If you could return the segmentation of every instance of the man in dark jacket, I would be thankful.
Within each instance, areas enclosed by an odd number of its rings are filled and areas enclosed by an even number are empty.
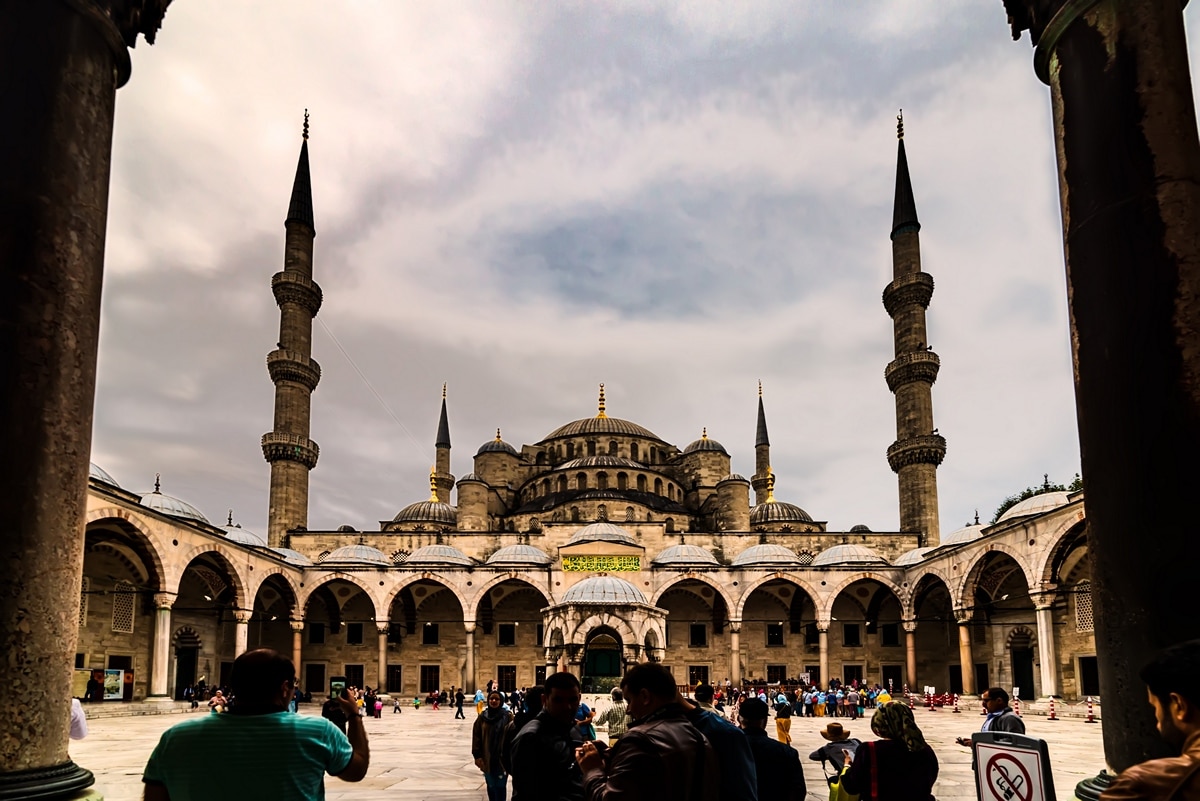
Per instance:
[[[980,731],[999,731],[1022,734],[1026,731],[1024,721],[1008,706],[1009,694],[1001,688],[993,687],[985,691],[981,696],[981,701],[986,713],[986,717],[981,727]],[[971,738],[958,737],[956,741],[959,745],[971,746]]]
[[[507,763],[513,779],[513,801],[583,801],[583,780],[575,758],[576,748],[584,742],[575,721],[575,715],[581,700],[581,687],[577,677],[562,671],[549,676],[545,683],[544,708],[534,719],[523,725],[512,742]]]
[[[767,705],[757,698],[744,700],[738,712],[756,766],[757,778],[757,789],[759,801],[802,801],[806,796],[806,785],[798,753],[794,748],[767,737],[766,728],[769,715]]]
[[[663,665],[655,663],[643,663],[630,668],[620,684],[633,722],[605,759],[594,742],[585,743],[577,749],[577,759],[584,778],[584,792],[588,801],[602,801],[618,798],[622,801],[717,801],[719,790],[719,774],[715,753],[700,731],[687,720],[682,706],[676,702],[678,693],[674,678]]]

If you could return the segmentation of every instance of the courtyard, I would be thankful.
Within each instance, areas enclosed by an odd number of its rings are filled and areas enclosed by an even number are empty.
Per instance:
[[[444,707],[436,712],[428,708],[395,714],[386,709],[382,720],[367,720],[371,751],[371,767],[366,780],[351,785],[327,777],[325,797],[331,801],[390,801],[401,797],[409,801],[442,801],[486,798],[481,775],[473,765],[469,751],[474,709],[467,709],[468,720],[454,720],[452,709]],[[70,744],[71,759],[96,773],[96,786],[108,801],[131,801],[141,798],[141,771],[161,732],[184,719],[182,714],[102,718],[89,722],[89,737]],[[1101,727],[1076,718],[1051,721],[1039,716],[1025,717],[1028,734],[1048,742],[1057,797],[1072,798],[1075,783],[1094,775],[1104,766]],[[978,729],[981,718],[973,713],[932,712],[917,708],[917,720],[940,760],[940,777],[933,791],[938,799],[975,799],[969,751],[954,744],[954,738]],[[792,718],[793,745],[801,754],[811,801],[828,798],[819,763],[807,759],[808,754],[824,743],[819,733],[828,720],[824,718]],[[857,739],[872,740],[868,720],[848,721],[839,719]],[[318,705],[302,706],[301,714],[319,714]]]

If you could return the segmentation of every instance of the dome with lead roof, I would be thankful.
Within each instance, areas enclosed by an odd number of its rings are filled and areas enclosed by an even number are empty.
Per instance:
[[[641,591],[628,581],[610,576],[595,576],[583,580],[569,588],[563,597],[562,604],[601,604],[610,605],[633,604],[645,604],[646,600]]]
[[[980,524],[973,524],[961,528],[942,538],[940,542],[940,546],[957,545],[973,541],[981,538],[984,526]]]
[[[160,492],[160,480],[156,477],[154,490],[141,496],[140,503],[145,507],[169,516],[185,519],[189,519],[205,523],[209,523],[206,517],[195,507],[182,500]]]
[[[389,566],[391,563],[387,556],[381,551],[365,544],[360,543],[340,547],[334,550],[322,560],[322,564],[362,564],[376,566]]]
[[[551,432],[543,438],[543,442],[559,438],[584,436],[589,435],[613,435],[643,438],[663,441],[651,431],[635,423],[617,418],[605,416],[586,418],[574,421],[558,428]]]
[[[428,500],[411,504],[405,507],[393,518],[393,522],[424,523],[453,526],[457,524],[457,507],[450,504],[437,501]]]
[[[856,565],[885,565],[889,564],[886,559],[869,547],[856,544],[841,544],[826,549],[817,555],[812,562],[812,566],[830,566],[851,564]]]
[[[737,482],[749,484],[750,482],[748,479],[740,474],[732,473],[719,480],[718,484],[729,482]]]
[[[1041,493],[1028,498],[1016,504],[1004,512],[999,518],[997,523],[1021,517],[1041,514],[1056,509],[1069,503],[1069,493],[1062,491],[1051,491]]]
[[[90,461],[89,478],[120,489],[120,486],[110,474],[93,462]]]
[[[928,553],[934,549],[931,547],[920,547],[909,551],[896,558],[892,565],[899,567],[905,567],[914,565],[923,561]]]
[[[812,519],[805,510],[795,505],[780,501],[772,500],[755,506],[751,511],[750,520],[752,525],[775,523],[789,523],[793,522],[812,523]]]
[[[568,470],[582,468],[597,468],[601,467],[616,468],[645,469],[645,465],[624,457],[605,455],[584,457],[573,459],[555,466],[559,470]]]
[[[313,562],[306,556],[299,552],[289,548],[273,548],[272,550],[283,558],[285,562],[297,566],[305,567],[306,566],[312,566]]]
[[[583,527],[574,534],[565,545],[572,545],[590,542],[611,542],[632,545],[639,545],[636,539],[623,528],[608,522],[596,522]]]
[[[856,524],[849,529],[849,533],[870,533],[871,529],[864,524]]]
[[[413,551],[403,562],[403,566],[422,565],[447,565],[470,566],[475,563],[463,552],[451,546],[434,544],[422,547]]]
[[[523,544],[514,544],[499,549],[488,558],[486,564],[491,565],[527,565],[546,566],[552,564],[553,560],[550,556],[534,546]]]
[[[782,545],[774,544],[760,544],[749,547],[737,555],[733,560],[732,565],[738,567],[769,565],[783,565],[794,566],[802,564],[799,556],[793,551]]]
[[[718,565],[718,561],[714,555],[706,549],[699,546],[688,544],[677,544],[666,548],[652,559],[652,564],[663,566],[689,565],[696,566]]]
[[[240,525],[229,524],[221,528],[224,530],[226,539],[233,542],[253,547],[267,547],[267,543],[266,538],[261,535],[247,529],[243,529]]]
[[[717,441],[708,437],[706,427],[701,438],[692,442],[685,447],[682,452],[685,455],[697,452],[715,452],[727,456],[729,455],[723,445]]]

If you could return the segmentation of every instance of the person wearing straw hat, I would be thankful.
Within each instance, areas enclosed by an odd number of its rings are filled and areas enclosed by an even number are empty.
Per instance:
[[[827,762],[833,767],[835,776],[840,773],[845,763],[845,751],[849,751],[853,754],[860,744],[860,740],[849,737],[850,731],[837,722],[830,722],[819,734],[829,742],[811,753],[809,759],[821,762],[823,770]]]

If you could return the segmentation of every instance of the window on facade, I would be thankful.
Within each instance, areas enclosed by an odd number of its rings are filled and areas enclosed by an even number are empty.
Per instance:
[[[535,635],[538,646],[541,647],[544,645],[544,623],[537,623],[535,629]]]
[[[608,444],[608,455],[613,456],[619,456],[619,448],[617,440],[611,440]]]
[[[583,490],[587,488],[587,479],[586,474],[582,473],[576,474],[576,490]]]
[[[363,645],[364,628],[362,623],[348,623],[346,627],[346,641],[348,645]]]
[[[517,689],[517,667],[514,665],[497,665],[496,672],[497,681],[499,688],[502,692],[510,693]]]
[[[325,624],[322,622],[309,622],[307,625],[307,640],[308,644],[323,644],[325,641]]]
[[[403,684],[403,674],[402,665],[396,664],[387,664],[386,669],[387,690],[391,693],[398,695],[401,691]]]
[[[498,645],[504,647],[516,646],[516,625],[512,623],[502,623],[497,626],[498,634]]]
[[[708,666],[702,665],[690,665],[688,669],[689,684],[694,686],[700,684],[709,684],[709,670]]]
[[[675,524],[673,518],[667,518],[664,522],[665,533],[675,533]]]
[[[589,440],[587,443],[587,455],[590,457],[597,455],[597,444],[595,440]]]
[[[885,623],[879,625],[880,645],[884,647],[896,647],[900,645],[899,628],[899,624],[893,623]]]
[[[700,623],[692,623],[689,627],[689,647],[707,647],[708,643],[708,628],[706,624]]]
[[[348,686],[353,686],[361,689],[365,687],[365,674],[364,665],[360,664],[346,664],[344,667],[344,674]]]
[[[1081,632],[1093,632],[1093,613],[1092,598],[1090,588],[1090,582],[1085,581],[1078,583],[1074,597],[1075,603],[1076,631]]]
[[[132,583],[125,581],[120,581],[115,585],[113,597],[111,631],[118,633],[133,633],[134,619],[134,601],[136,597],[136,588]]]
[[[605,504],[599,504],[597,508],[597,513],[596,517],[597,521],[606,522],[608,518],[607,508]]]
[[[815,646],[819,645],[819,632],[816,623],[809,623],[804,626],[805,645]]]
[[[628,489],[628,475],[622,472],[617,474],[617,490],[624,491]]]
[[[633,506],[627,506],[625,512],[625,522],[635,522],[635,514]]]
[[[440,665],[420,665],[420,672],[419,692],[424,695],[441,689],[440,674]]]
[[[651,446],[649,453],[649,460],[651,464],[658,462],[658,452],[657,447]]]
[[[404,625],[400,623],[389,623],[386,643],[391,644],[400,644],[402,640]]]
[[[546,478],[541,482],[542,490],[542,495],[549,495],[551,492],[551,483],[550,479]]]
[[[574,522],[581,522],[581,512],[578,506],[573,506],[570,511],[571,521]]]
[[[84,669],[87,667],[86,662],[86,655],[83,653],[76,653],[75,657],[75,661],[74,665],[76,669]]]
[[[630,458],[636,461],[639,457],[639,449],[638,444],[635,442],[630,444]]]
[[[766,645],[769,647],[780,647],[784,646],[784,627],[782,623],[768,623],[766,627]]]
[[[575,456],[575,444],[572,442],[568,442],[566,445],[566,459],[573,459]]]
[[[597,474],[597,488],[601,490],[606,490],[608,487],[608,476],[606,472],[601,472]]]
[[[985,644],[987,628],[986,623],[982,621],[976,621],[971,624],[971,630],[974,643],[979,644]]]
[[[82,580],[79,607],[79,625],[81,628],[85,626],[86,622],[88,606],[88,595],[90,591],[90,577],[84,576]]]
[[[439,645],[439,624],[435,623],[426,623],[422,628],[422,645]]]
[[[843,645],[846,647],[859,647],[862,645],[861,638],[861,627],[857,624],[851,623],[847,623],[843,625]]]
[[[558,492],[565,493],[568,489],[568,481],[567,476],[563,475],[558,477]]]
[[[662,496],[663,492],[663,483],[660,478],[656,478],[654,482],[654,494]]]
[[[638,475],[636,481],[637,490],[640,492],[647,492],[647,478],[643,475]]]
[[[768,683],[785,683],[788,678],[786,665],[767,665],[767,679]]]

